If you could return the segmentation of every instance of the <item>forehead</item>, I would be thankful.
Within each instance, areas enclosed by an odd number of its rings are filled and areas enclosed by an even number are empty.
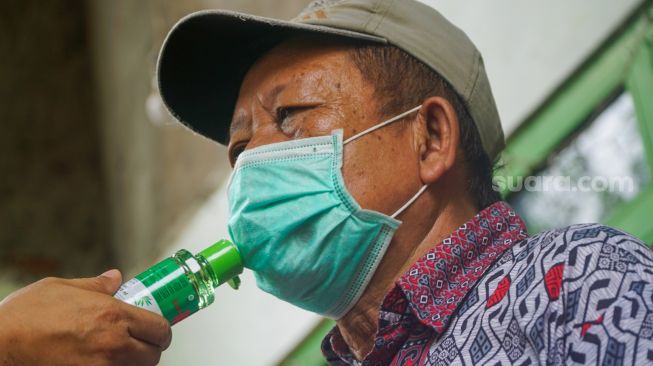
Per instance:
[[[326,79],[333,81],[350,77],[355,66],[351,61],[348,55],[348,51],[352,46],[342,41],[330,39],[319,39],[315,37],[304,37],[289,40],[279,44],[263,55],[248,71],[241,86],[239,100],[253,92],[277,92],[284,87],[293,82],[311,81],[318,82]],[[313,86],[318,87],[319,83]]]

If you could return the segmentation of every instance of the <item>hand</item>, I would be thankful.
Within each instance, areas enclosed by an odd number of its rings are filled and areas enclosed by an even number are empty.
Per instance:
[[[83,366],[136,365],[141,366],[156,365],[159,361],[161,353],[170,345],[171,331],[168,323],[163,317],[112,298],[121,283],[120,271],[112,270],[94,278],[68,280],[56,278],[47,278],[30,285],[10,295],[0,303],[0,365],[15,366],[60,366]]]

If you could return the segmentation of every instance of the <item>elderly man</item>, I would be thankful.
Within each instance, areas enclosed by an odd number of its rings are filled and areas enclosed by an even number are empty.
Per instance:
[[[168,35],[159,63],[160,92],[171,112],[193,130],[227,146],[234,170],[228,190],[231,216],[228,228],[261,289],[297,306],[337,320],[337,325],[323,341],[322,351],[330,364],[400,365],[429,364],[642,364],[653,361],[653,254],[641,241],[620,231],[600,225],[579,225],[529,236],[523,222],[492,188],[492,167],[505,142],[481,56],[467,36],[430,7],[412,0],[315,1],[293,21],[287,22],[222,11],[199,12],[182,20]]]

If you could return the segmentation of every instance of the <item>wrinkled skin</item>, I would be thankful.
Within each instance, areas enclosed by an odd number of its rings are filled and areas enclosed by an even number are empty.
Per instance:
[[[384,295],[389,291],[395,279],[430,248],[475,214],[477,210],[464,188],[465,174],[460,159],[458,120],[452,105],[441,97],[434,96],[424,99],[419,111],[398,122],[368,134],[344,147],[343,174],[346,186],[361,207],[382,212],[389,215],[395,212],[425,184],[430,188],[398,217],[402,222],[373,278],[358,303],[337,324],[344,338],[356,356],[361,359],[372,349],[379,308]],[[333,129],[344,129],[344,139],[391,117],[380,115],[378,101],[373,85],[365,79],[347,54],[348,45],[307,39],[295,39],[278,45],[262,57],[248,72],[243,82],[232,120],[229,153],[232,165],[241,151],[266,144],[329,134]]]
[[[39,281],[12,294],[0,303],[0,366],[124,366],[128,365],[141,366],[157,365],[161,352],[169,346],[171,339],[171,328],[163,317],[127,304],[113,298],[112,294],[117,290],[121,282],[120,272],[114,270],[94,278],[67,280],[56,278],[49,278]]]

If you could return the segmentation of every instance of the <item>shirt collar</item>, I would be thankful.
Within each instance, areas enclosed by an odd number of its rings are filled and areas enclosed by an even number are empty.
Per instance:
[[[527,232],[524,222],[506,202],[497,202],[484,209],[431,249],[420,259],[401,277],[395,283],[408,301],[409,308],[415,317],[423,324],[439,333],[443,332],[448,324],[452,314],[469,291],[498,257],[515,243],[527,237]],[[392,308],[392,298],[387,296],[380,309]]]
[[[386,296],[380,308],[377,341],[373,353],[383,353],[383,358],[394,351],[382,345],[392,345],[399,346],[408,335],[396,328],[407,329],[422,325],[438,333],[442,333],[448,325],[454,312],[469,291],[504,251],[528,235],[524,222],[506,202],[496,202],[481,211],[436,245],[410,267],[408,271],[396,281],[396,285]],[[348,360],[347,364],[354,360],[336,326],[325,338],[322,343],[322,351],[331,365],[339,363],[335,360]]]

